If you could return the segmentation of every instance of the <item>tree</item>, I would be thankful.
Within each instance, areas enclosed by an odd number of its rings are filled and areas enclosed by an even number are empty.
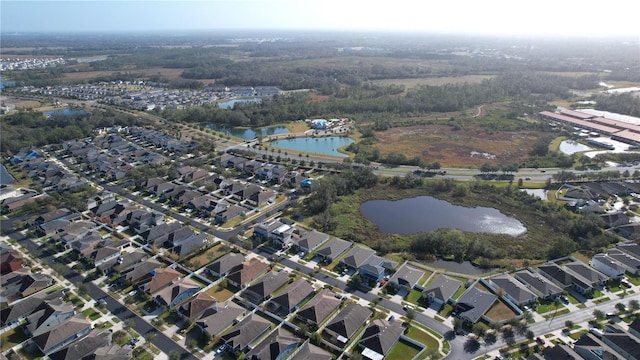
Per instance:
[[[488,330],[486,325],[484,323],[478,322],[474,324],[472,328],[472,332],[479,337],[484,337],[486,334],[487,330]]]
[[[565,327],[570,330],[574,325],[573,321],[569,320],[566,320],[565,323]]]
[[[638,300],[632,299],[634,300],[630,300],[628,304],[629,309],[633,312],[640,310],[640,303]]]
[[[461,328],[463,324],[462,320],[456,317],[452,318],[452,323],[454,330],[455,331],[456,331]]]
[[[171,350],[168,355],[169,359],[170,360],[180,360],[181,358],[181,354],[176,350]]]
[[[410,322],[414,320],[416,316],[416,312],[414,309],[408,308],[407,309],[405,313],[405,314],[409,321]]]
[[[535,335],[533,331],[531,330],[527,330],[525,336],[526,334],[526,338],[530,341],[532,341],[534,339]]]
[[[135,326],[135,322],[133,318],[128,318],[124,320],[123,324],[126,329],[130,329],[134,327]]]
[[[83,283],[77,283],[76,286],[77,293],[82,296],[88,295],[89,287],[87,284]]]
[[[597,309],[593,311],[593,315],[596,319],[601,320],[605,318],[605,313],[602,311]]]
[[[508,347],[511,347],[515,345],[516,343],[515,337],[513,336],[509,336],[504,339]]]
[[[153,342],[157,336],[157,332],[155,331],[150,331],[146,333],[145,333],[143,337],[146,343],[149,344],[153,343]]]
[[[626,305],[624,303],[620,303],[620,302],[615,304],[615,307],[620,314],[626,310]]]

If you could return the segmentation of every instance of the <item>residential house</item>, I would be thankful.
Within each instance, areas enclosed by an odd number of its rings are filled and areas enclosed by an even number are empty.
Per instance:
[[[459,312],[459,317],[463,320],[472,324],[476,323],[485,316],[486,312],[491,308],[498,298],[497,296],[488,292],[482,290],[476,287],[472,286],[464,293],[459,297],[456,304],[456,308]]]
[[[593,256],[590,261],[590,266],[611,278],[619,280],[623,278],[625,273],[626,269],[621,263],[611,257],[609,257],[607,253],[601,253]]]
[[[375,360],[383,359],[400,338],[404,331],[404,329],[400,322],[389,321],[382,319],[376,319],[366,328],[358,344],[363,350],[362,353],[363,357],[368,359]]]
[[[339,238],[333,238],[319,247],[315,254],[320,257],[324,263],[330,263],[334,261],[338,257],[348,249],[350,248],[353,243]]]
[[[271,240],[273,245],[277,248],[288,248],[292,243],[292,235],[295,229],[290,225],[286,224],[282,224],[277,228],[272,231],[269,236]]]
[[[268,239],[272,236],[272,232],[278,228],[284,225],[279,219],[273,219],[268,221],[262,222],[256,225],[253,232],[254,235],[263,239]]]
[[[182,276],[182,274],[176,270],[170,267],[164,268],[157,268],[152,271],[149,278],[148,278],[139,285],[141,291],[154,295],[159,291],[164,288],[172,284]]]
[[[58,290],[48,294],[44,292],[40,292],[33,295],[11,305],[3,308],[0,311],[0,324],[3,326],[10,325],[25,320],[27,316],[42,308],[47,304],[52,304],[59,305],[63,303],[62,298],[63,294],[61,290]]]
[[[163,223],[156,226],[150,228],[144,232],[140,233],[141,238],[145,240],[147,244],[156,244],[160,246],[165,243],[168,239],[170,234],[182,227],[180,223],[176,222],[170,223]]]
[[[210,274],[216,277],[223,277],[227,275],[231,270],[241,265],[244,260],[244,256],[242,254],[233,252],[229,252],[216,260],[207,266],[207,271],[208,270]]]
[[[608,277],[600,272],[581,262],[577,260],[566,264],[563,266],[569,271],[582,277],[591,283],[594,288],[600,288],[606,284]]]
[[[23,265],[24,260],[20,253],[14,250],[7,249],[3,249],[0,255],[0,274],[6,274],[21,269]]]
[[[315,230],[306,231],[306,230],[297,229],[294,233],[294,236],[292,240],[293,244],[297,246],[300,252],[308,253],[314,250],[323,243],[329,239],[329,235]]]
[[[163,266],[164,265],[155,259],[144,259],[133,264],[125,270],[118,271],[118,265],[114,266],[114,270],[118,272],[125,277],[126,280],[134,284],[138,284],[142,281],[148,280],[152,275],[151,275],[154,270]],[[124,259],[128,259],[126,254],[123,258],[123,266],[124,264]]]
[[[214,218],[217,223],[223,223],[231,220],[246,213],[246,208],[234,204],[224,208],[222,211],[215,214]]]
[[[614,325],[607,325],[604,332],[603,336],[601,337],[601,341],[608,345],[624,358],[627,359],[640,359],[640,338],[637,337],[616,324]]]
[[[281,293],[272,298],[271,303],[276,304],[282,312],[289,313],[298,308],[296,307],[315,292],[313,288],[306,279],[298,279],[285,288]]]
[[[177,312],[185,318],[191,320],[195,320],[207,315],[208,312],[213,313],[217,312],[217,300],[213,297],[203,292],[199,292],[194,296],[190,299],[179,306]]]
[[[606,255],[611,259],[619,264],[624,270],[624,271],[634,275],[640,274],[640,259],[625,252],[617,248],[610,249],[606,251]],[[600,271],[607,275],[604,271]]]
[[[347,305],[326,325],[325,330],[334,340],[341,344],[346,344],[368,319],[372,314],[371,310],[361,305],[352,303]]]
[[[264,360],[276,360],[285,359],[295,351],[301,341],[297,336],[281,327],[279,327],[275,330],[254,348],[248,352],[245,358],[247,359]]]
[[[629,216],[622,212],[615,212],[611,213],[600,214],[600,218],[602,218],[605,223],[605,228],[610,229],[608,228],[613,228],[629,224],[630,220]]]
[[[417,285],[420,280],[425,274],[425,272],[414,267],[410,265],[405,261],[398,269],[389,280],[388,284],[399,290],[399,289],[403,289],[409,292]]]
[[[365,265],[372,256],[375,255],[375,251],[372,249],[364,247],[360,245],[356,245],[340,260],[340,264],[349,268],[355,272],[362,266]]]
[[[271,203],[275,201],[276,196],[276,192],[269,190],[260,190],[262,191],[251,193],[246,200],[247,204],[257,207],[267,203]]]
[[[232,301],[228,301],[222,304],[217,304],[214,308],[212,312],[206,310],[203,314],[196,322],[196,324],[202,331],[207,333],[212,336],[217,336],[230,326],[235,325],[240,317],[245,315],[246,309],[238,305]]]
[[[619,353],[599,338],[591,333],[586,333],[574,342],[574,351],[584,359],[619,359],[623,358]]]
[[[243,262],[238,266],[229,271],[229,273],[226,278],[229,283],[237,288],[244,289],[252,280],[265,273],[269,270],[269,265],[266,263],[253,259],[255,260],[247,261]]]
[[[332,356],[330,353],[323,349],[312,344],[307,340],[303,345],[298,348],[288,360],[331,360]]]
[[[517,271],[513,274],[514,278],[521,282],[523,284],[532,292],[537,295],[540,299],[551,300],[556,298],[562,295],[563,289],[552,282],[545,277],[534,271],[533,269],[528,268]]]
[[[116,261],[110,261],[96,267],[101,271],[106,274],[112,272],[110,271],[115,271],[123,275],[131,271],[133,267],[139,263],[143,262],[148,259],[149,256],[142,250],[138,249],[134,249],[133,251],[123,254],[116,259]]]
[[[501,274],[490,278],[482,279],[494,293],[505,298],[514,304],[521,307],[535,303],[538,299],[538,296],[528,289],[523,285],[508,274]]]
[[[390,270],[398,266],[398,264],[392,261],[388,260],[376,255],[374,250],[357,245],[356,245],[340,260],[340,264],[354,271],[358,271],[363,278],[363,279],[378,282],[383,278],[386,270]]]
[[[12,303],[20,299],[24,298],[41,291],[49,287],[53,284],[53,278],[46,274],[39,274],[29,273],[27,274],[13,279],[12,283],[4,286],[0,293],[0,298],[1,298],[8,303]]]
[[[299,320],[311,325],[318,326],[322,324],[332,313],[338,309],[341,303],[340,299],[336,298],[336,295],[327,289],[323,289],[300,309],[296,314],[296,316]]]
[[[636,258],[640,259],[640,244],[639,244],[635,242],[626,242],[628,243],[619,244],[616,248]]]
[[[118,261],[117,260],[121,253],[119,248],[111,246],[105,246],[99,248],[93,252],[92,259],[94,266],[97,267],[114,260]]]
[[[463,284],[459,281],[449,277],[441,273],[436,279],[426,286],[425,290],[422,292],[422,296],[436,309],[440,309],[447,303],[454,302],[453,296]]]
[[[48,355],[57,351],[88,334],[91,330],[91,324],[82,314],[78,314],[59,324],[48,331],[32,338],[33,343],[46,355]]]
[[[226,344],[227,348],[234,351],[245,352],[250,348],[250,345],[260,338],[265,333],[271,329],[272,324],[264,318],[254,313],[253,313],[235,325],[221,336],[221,340]]]
[[[538,272],[565,290],[572,289],[583,295],[587,296],[594,291],[592,282],[570,271],[564,267],[561,267],[555,263],[548,263],[538,266]]]
[[[94,329],[85,337],[49,355],[49,360],[78,360],[91,358],[95,353],[96,349],[109,346],[111,345],[112,336],[111,332],[98,329]]]
[[[154,299],[159,305],[170,309],[173,308],[195,294],[201,289],[199,285],[190,278],[184,278],[173,281],[170,285],[163,288],[155,293]]]
[[[257,282],[254,284],[246,288],[243,294],[244,297],[253,303],[257,305],[261,303],[265,300],[271,297],[272,294],[287,283],[289,279],[288,274],[284,272],[277,272],[271,271]]]
[[[28,315],[26,318],[26,323],[23,329],[25,333],[32,337],[34,337],[46,332],[75,315],[75,310],[73,306],[67,303],[46,303],[45,301],[41,308]]]

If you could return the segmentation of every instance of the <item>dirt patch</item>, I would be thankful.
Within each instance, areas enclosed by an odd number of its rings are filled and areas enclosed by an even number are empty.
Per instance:
[[[315,93],[311,93],[311,102],[324,102],[328,101],[330,97],[327,95],[320,95]]]
[[[512,163],[526,158],[536,138],[525,132],[488,132],[478,126],[465,126],[457,131],[450,125],[419,125],[407,127],[394,128],[375,134],[379,140],[376,145],[383,156],[391,152],[401,153],[410,158],[417,156],[422,158],[426,161],[438,161],[444,166],[478,166],[488,161],[493,163],[502,164]]]

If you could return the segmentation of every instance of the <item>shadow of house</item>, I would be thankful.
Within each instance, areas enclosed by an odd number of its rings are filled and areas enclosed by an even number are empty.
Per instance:
[[[423,298],[430,303],[433,308],[439,310],[447,303],[455,303],[453,296],[462,285],[460,281],[449,277],[441,273],[436,279],[426,286],[422,293]]]
[[[250,345],[260,338],[265,333],[271,329],[272,323],[254,313],[248,316],[234,326],[221,336],[221,340],[226,344],[227,348],[237,352],[245,352],[250,349]]]

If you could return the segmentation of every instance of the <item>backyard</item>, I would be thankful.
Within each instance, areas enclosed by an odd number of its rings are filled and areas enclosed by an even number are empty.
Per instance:
[[[493,305],[489,310],[486,315],[494,321],[498,322],[510,319],[516,316],[515,312],[508,306],[502,301],[496,301]]]
[[[398,360],[411,359],[417,355],[421,350],[415,346],[409,343],[402,340],[399,340],[391,349],[389,353],[385,358],[391,360],[397,359]]]

